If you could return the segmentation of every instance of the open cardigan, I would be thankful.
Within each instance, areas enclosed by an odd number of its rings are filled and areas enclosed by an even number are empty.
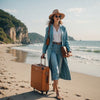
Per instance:
[[[52,64],[50,62],[50,58],[51,54],[52,50],[51,52],[53,40],[53,24],[51,24],[50,27],[50,31],[49,35],[50,37],[50,41],[49,45],[46,45],[46,41],[48,36],[48,31],[49,27],[46,28],[46,32],[44,40],[43,48],[42,49],[42,53],[44,53],[45,54],[47,50],[48,65],[51,70],[52,70]],[[71,80],[71,76],[70,71],[68,67],[68,65],[67,58],[63,58],[61,67],[60,76],[59,77],[66,80]],[[60,25],[60,28],[62,36],[62,46],[66,46],[66,47],[69,53],[70,50],[71,52],[68,40],[68,37],[66,29],[63,25]]]

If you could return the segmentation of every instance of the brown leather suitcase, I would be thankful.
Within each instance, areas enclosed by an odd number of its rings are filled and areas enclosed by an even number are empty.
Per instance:
[[[33,88],[38,90],[42,92],[43,95],[43,92],[47,92],[45,93],[47,94],[49,90],[49,67],[45,65],[42,64],[42,58],[41,60],[41,64],[32,64],[31,67],[31,87],[33,87]]]

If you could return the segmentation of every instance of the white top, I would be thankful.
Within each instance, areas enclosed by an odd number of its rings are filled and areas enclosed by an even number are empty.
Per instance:
[[[61,37],[61,33],[60,26],[57,32],[54,26],[53,27],[53,42],[61,42],[62,41]]]

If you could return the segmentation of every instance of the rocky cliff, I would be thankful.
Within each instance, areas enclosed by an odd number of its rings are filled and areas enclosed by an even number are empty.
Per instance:
[[[26,44],[30,43],[30,41],[28,37],[28,30],[25,24],[21,22],[21,21],[17,19],[12,15],[0,9],[0,30],[1,28],[0,35],[0,41],[4,43],[21,43]],[[5,34],[7,38],[7,40],[4,39],[3,34]]]

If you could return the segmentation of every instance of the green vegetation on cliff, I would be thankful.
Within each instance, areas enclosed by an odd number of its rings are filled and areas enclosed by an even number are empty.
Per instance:
[[[0,9],[0,27],[2,27],[4,29],[14,27],[20,27],[18,26],[23,27],[25,28],[23,29],[27,29],[25,25],[24,26],[24,22],[23,24],[20,20],[17,19],[12,15]]]
[[[6,36],[6,34],[2,28],[0,26],[0,43],[4,43],[2,42],[7,43],[13,42],[7,34]]]
[[[27,31],[27,27],[23,24],[25,23],[23,23],[19,20],[17,19],[12,15],[0,9],[0,26],[3,30],[2,29],[1,33],[4,34],[6,33],[6,35],[8,31],[11,27],[15,27],[16,31],[16,37],[18,40],[20,32],[23,31],[22,33],[26,33]],[[1,41],[5,42],[3,38],[2,40],[0,37],[0,41]],[[7,35],[8,40],[11,42],[10,40],[11,40]],[[24,30],[21,29],[22,27],[23,29]],[[4,35],[2,36],[7,36],[5,35]],[[1,35],[0,34],[0,36],[1,36]]]

